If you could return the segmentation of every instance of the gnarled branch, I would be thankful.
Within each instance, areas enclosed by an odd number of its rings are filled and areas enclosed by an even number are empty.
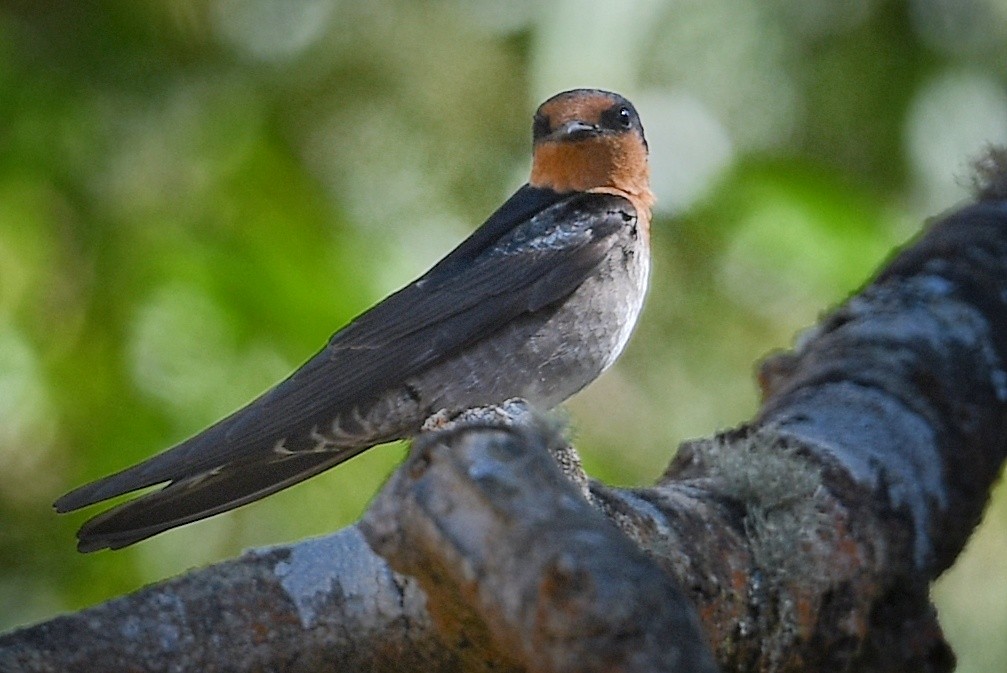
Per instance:
[[[760,374],[765,400],[755,420],[738,430],[684,445],[653,489],[614,489],[587,479],[555,430],[519,404],[475,412],[422,437],[359,526],[322,539],[262,550],[0,638],[0,670],[50,671],[197,668],[204,670],[573,670],[711,670],[705,639],[723,671],[950,671],[954,661],[927,598],[929,583],[955,559],[980,517],[1007,450],[1007,233],[1007,160],[991,154],[978,202],[945,216],[891,260],[877,278],[806,334],[794,351],[767,359]],[[358,529],[384,557],[397,574],[367,548]]]

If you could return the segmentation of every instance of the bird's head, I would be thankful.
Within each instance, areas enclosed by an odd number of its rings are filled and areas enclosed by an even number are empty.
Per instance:
[[[596,89],[576,89],[558,94],[544,102],[536,112],[533,126],[534,156],[530,182],[532,186],[562,192],[608,191],[627,195],[638,207],[648,211],[655,200],[649,188],[648,148],[638,113],[630,102],[618,94]]]

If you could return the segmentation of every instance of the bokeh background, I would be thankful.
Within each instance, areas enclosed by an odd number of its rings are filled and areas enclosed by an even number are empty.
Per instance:
[[[660,474],[678,440],[737,425],[757,409],[753,365],[863,283],[891,251],[931,216],[967,197],[970,160],[989,142],[1007,142],[1007,3],[1003,0],[707,0],[561,1],[411,0],[10,0],[0,3],[0,629],[91,604],[246,548],[332,531],[355,520],[405,450],[400,444],[375,450],[330,473],[235,513],[177,530],[122,552],[77,555],[72,536],[83,515],[54,516],[49,503],[69,488],[140,460],[201,428],[259,393],[321,347],[333,330],[437,261],[524,181],[529,165],[531,112],[544,97],[575,86],[605,86],[629,96],[639,107],[649,136],[659,206],[653,286],[641,327],[620,365],[567,406],[571,429],[593,475],[621,484],[647,484]],[[934,590],[964,672],[1007,670],[1007,502],[1000,494],[966,553]]]

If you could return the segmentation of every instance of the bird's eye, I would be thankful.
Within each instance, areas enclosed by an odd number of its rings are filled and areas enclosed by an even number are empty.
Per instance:
[[[533,139],[540,139],[550,134],[550,123],[549,119],[546,115],[538,114],[534,116],[533,125]]]
[[[602,114],[602,124],[607,128],[617,131],[624,131],[632,128],[634,121],[634,115],[631,109],[626,106],[620,106],[611,108]]]
[[[627,107],[620,107],[616,116],[617,122],[623,129],[629,129],[632,125],[632,116]]]

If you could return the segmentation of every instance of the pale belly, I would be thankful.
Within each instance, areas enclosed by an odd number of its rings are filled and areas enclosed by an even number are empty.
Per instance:
[[[633,231],[627,231],[621,245],[615,246],[595,272],[559,305],[516,319],[493,334],[419,374],[361,408],[352,408],[333,421],[325,433],[329,442],[339,446],[370,445],[415,434],[426,419],[440,411],[455,413],[471,407],[495,404],[516,397],[528,400],[536,409],[552,409],[579,391],[612,365],[626,347],[642,309],[650,270],[650,257],[646,242]]]
[[[443,409],[454,410],[521,397],[542,409],[553,408],[580,390],[613,364],[625,348],[637,322],[642,308],[650,270],[650,255],[643,242],[633,239],[631,243],[613,250],[595,273],[558,307],[514,322],[490,338],[473,346],[412,382],[436,411]]]

